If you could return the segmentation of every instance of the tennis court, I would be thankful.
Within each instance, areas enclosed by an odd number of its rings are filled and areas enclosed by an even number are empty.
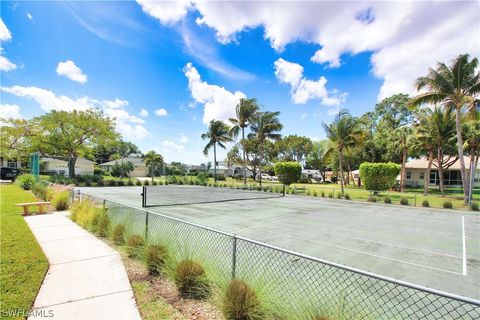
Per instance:
[[[388,205],[361,203],[343,200],[287,195],[283,197],[274,193],[191,186],[154,186],[147,199],[148,210],[256,240],[294,251],[385,276],[480,300],[480,216],[474,213],[433,209],[410,208]],[[106,187],[102,188],[80,188],[81,192],[135,207],[142,207],[142,187]]]

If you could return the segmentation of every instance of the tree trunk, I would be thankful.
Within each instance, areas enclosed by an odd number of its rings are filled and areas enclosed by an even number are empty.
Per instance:
[[[429,187],[430,176],[431,168],[434,156],[434,153],[433,148],[429,150],[429,159],[426,174],[425,172],[424,183],[424,196],[426,196],[428,195]]]
[[[339,150],[339,172],[340,170],[339,176],[340,174],[341,191],[342,197],[344,194],[344,180],[343,171],[342,156],[343,158],[342,150]]]
[[[248,184],[247,183],[246,170],[246,154],[245,150],[244,143],[243,144],[245,138],[244,131],[244,127],[241,127],[242,131],[242,144],[243,162],[243,171],[244,185]]]
[[[69,156],[68,162],[69,176],[70,178],[74,178],[75,176],[75,166],[77,158],[72,156]]]
[[[475,173],[476,164],[475,163],[475,147],[472,147],[471,150],[470,158],[470,162],[469,183],[469,191],[468,198],[469,204],[471,203],[473,196],[473,189]]]
[[[400,188],[402,193],[405,192],[405,188],[406,172],[406,168],[407,152],[407,148],[405,147],[403,147],[402,152],[402,162]]]
[[[464,204],[467,205],[468,203],[469,188],[468,183],[468,178],[466,174],[466,171],[464,158],[463,141],[461,133],[461,106],[457,105],[459,106],[455,106],[456,118],[455,118],[457,138],[457,142],[458,152],[460,164],[462,181],[464,192]]]
[[[259,152],[260,150],[259,161],[260,159],[259,164],[259,182],[261,187],[262,185],[262,169],[263,153],[262,145],[260,142],[260,148]]]
[[[443,162],[443,153],[442,148],[438,148],[438,156],[437,154],[438,160],[438,168],[439,178],[440,184],[439,182],[439,187],[441,195],[444,196],[444,181]]]
[[[215,184],[217,180],[216,169],[216,143],[214,143],[214,182]]]

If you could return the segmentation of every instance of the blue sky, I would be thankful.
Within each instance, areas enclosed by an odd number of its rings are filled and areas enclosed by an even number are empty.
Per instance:
[[[153,149],[163,154],[167,161],[197,163],[209,161],[202,155],[203,143],[199,135],[206,130],[206,123],[213,118],[224,120],[232,114],[235,103],[241,97],[256,97],[265,110],[280,111],[285,134],[297,134],[319,139],[325,136],[320,123],[332,121],[332,114],[340,108],[347,108],[356,116],[372,109],[381,98],[400,92],[414,94],[413,81],[438,61],[449,61],[461,52],[479,56],[480,36],[478,2],[339,2],[202,2],[125,2],[2,2],[0,31],[1,51],[1,94],[0,117],[30,118],[53,109],[69,110],[99,107],[108,115],[117,117],[117,127],[124,139],[134,142],[145,152]]]

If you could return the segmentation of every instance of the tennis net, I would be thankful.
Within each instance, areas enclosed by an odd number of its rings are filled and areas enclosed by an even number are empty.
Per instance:
[[[284,197],[285,192],[284,187],[280,186],[274,187],[270,186],[262,187],[255,187],[255,189],[243,189],[220,187],[187,186],[171,185],[165,186],[144,186],[142,196],[142,207],[163,206],[183,205],[235,201],[261,199]]]

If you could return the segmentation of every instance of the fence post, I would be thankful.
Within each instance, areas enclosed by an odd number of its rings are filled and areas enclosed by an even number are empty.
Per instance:
[[[415,193],[414,204],[415,202],[415,208],[417,205],[417,196]]]
[[[149,213],[147,210],[145,218],[145,241],[149,240],[148,239],[149,223]]]
[[[107,200],[103,199],[103,211],[106,212],[106,201]]]
[[[233,238],[232,263],[232,280],[236,278],[236,264],[237,246],[237,238],[235,234],[233,237]]]
[[[286,186],[287,185],[283,184],[283,195],[285,198],[286,190]]]
[[[146,207],[146,186],[143,186],[142,189],[142,194],[141,192],[142,200],[142,207]]]

